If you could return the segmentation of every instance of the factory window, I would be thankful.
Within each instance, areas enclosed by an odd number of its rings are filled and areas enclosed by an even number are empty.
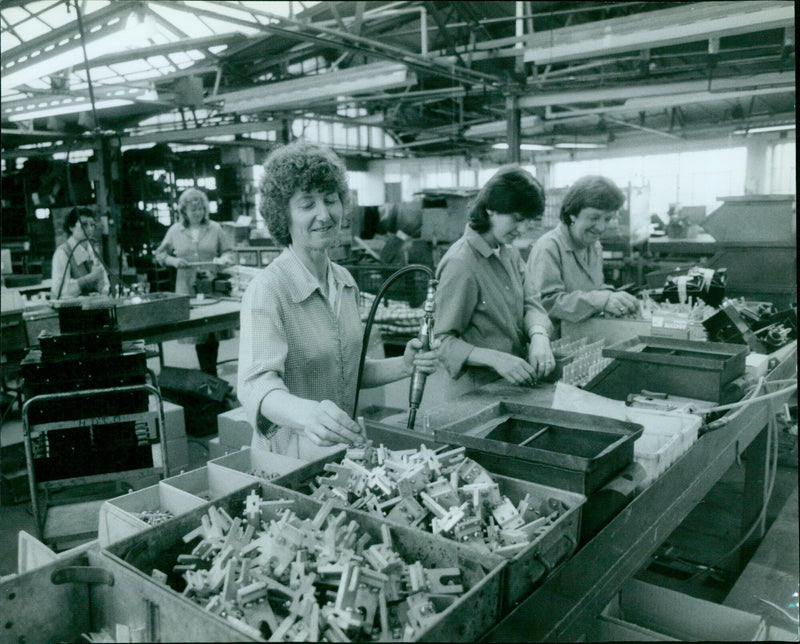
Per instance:
[[[791,142],[779,143],[772,146],[768,152],[767,161],[766,188],[765,192],[773,194],[796,194],[796,141]]]

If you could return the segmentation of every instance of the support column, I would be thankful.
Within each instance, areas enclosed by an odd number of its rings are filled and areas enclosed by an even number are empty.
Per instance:
[[[767,154],[770,143],[766,140],[762,138],[748,138],[746,146],[747,150],[746,155],[745,194],[764,194],[766,190],[767,162]]]
[[[518,94],[507,95],[506,101],[507,119],[508,163],[520,163],[521,124],[521,120]]]

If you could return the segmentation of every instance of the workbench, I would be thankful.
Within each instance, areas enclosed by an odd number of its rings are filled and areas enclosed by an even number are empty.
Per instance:
[[[549,575],[543,584],[523,601],[487,634],[485,641],[493,642],[530,641],[577,641],[586,631],[591,632],[595,618],[611,600],[625,582],[636,573],[739,457],[746,453],[742,533],[747,531],[761,511],[765,486],[767,433],[766,428],[770,412],[770,400],[754,403],[720,429],[705,434],[653,484],[637,496],[590,541]],[[497,385],[468,396],[468,405],[485,405],[489,397],[512,397],[514,387]],[[768,376],[768,380],[780,380],[794,375],[797,359],[796,347]],[[533,391],[522,395],[528,401],[547,405],[548,391]],[[762,535],[757,530],[745,548],[753,549],[755,543]],[[774,408],[780,408],[781,399],[775,399]]]

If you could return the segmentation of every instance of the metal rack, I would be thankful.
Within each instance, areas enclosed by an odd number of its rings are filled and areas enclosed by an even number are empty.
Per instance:
[[[130,481],[145,481],[168,469],[168,457],[166,449],[161,450],[162,465],[157,464],[151,456],[149,466],[103,473],[82,471],[78,467],[66,477],[37,481],[37,460],[41,460],[42,451],[49,452],[48,433],[61,431],[61,437],[71,430],[82,431],[84,452],[101,459],[104,455],[100,438],[102,433],[123,423],[134,423],[135,447],[151,446],[162,440],[164,423],[163,403],[160,391],[155,385],[142,384],[68,392],[62,392],[36,395],[27,400],[22,407],[23,432],[32,508],[36,526],[37,538],[45,543],[50,543],[91,538],[96,531],[97,512],[93,505],[87,507],[87,514],[95,520],[94,525],[82,525],[76,516],[78,508],[76,504],[90,500],[97,503],[97,492],[79,497],[57,498],[59,492],[77,488],[97,488],[105,484],[114,484],[113,496],[119,494],[122,488],[134,488]],[[106,416],[90,416],[68,420],[30,424],[29,417],[31,408],[42,403],[61,401],[77,397],[84,398],[89,402],[95,396],[142,391],[148,395],[148,411]],[[48,514],[51,507],[69,505],[76,510],[69,518],[74,523],[75,531],[52,536],[47,530],[58,519]],[[151,409],[149,402],[152,396],[157,402],[156,409]]]

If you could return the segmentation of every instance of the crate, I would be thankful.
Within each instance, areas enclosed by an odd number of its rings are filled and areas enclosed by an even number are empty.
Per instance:
[[[176,476],[164,479],[163,483],[186,492],[207,501],[214,501],[231,493],[254,485],[260,481],[257,477],[223,467],[214,463],[208,463],[207,465]]]
[[[413,308],[421,306],[427,293],[428,276],[420,271],[412,271],[397,279],[385,292],[382,304],[389,300],[399,302],[405,302]],[[383,284],[389,277],[403,266],[399,265],[373,264],[342,264],[351,273],[362,294],[376,295]],[[361,302],[368,306],[372,300]]]
[[[99,544],[104,547],[115,542],[140,533],[152,527],[137,516],[142,511],[166,510],[177,517],[205,504],[204,500],[187,492],[160,481],[158,484],[105,501],[100,508],[98,531]]]
[[[471,417],[444,425],[434,430],[434,437],[439,442],[466,446],[477,453],[471,457],[492,472],[555,487],[589,496],[633,461],[633,441],[641,435],[643,429],[640,425],[608,418],[505,401],[500,401],[480,410]]]
[[[650,639],[654,634],[658,640],[713,641],[763,641],[766,637],[765,621],[759,616],[744,612],[635,579],[631,579],[623,586],[618,595],[603,611],[597,620],[620,628],[621,632],[627,631],[640,634],[635,639]]]
[[[191,552],[193,543],[185,544],[182,537],[200,525],[211,504],[204,505],[144,532],[108,546],[104,552],[122,579],[131,578],[124,586],[134,589],[131,601],[153,600],[156,592],[162,607],[159,614],[170,623],[162,623],[162,633],[167,633],[177,641],[195,639],[210,641],[253,641],[251,635],[182,596],[183,579],[172,570],[179,554]],[[345,525],[352,521],[371,536],[371,543],[382,542],[381,526],[390,526],[394,549],[408,562],[420,561],[425,568],[459,567],[466,592],[438,614],[433,622],[419,634],[415,634],[414,641],[448,641],[475,642],[492,627],[500,616],[501,584],[506,561],[498,557],[477,556],[473,551],[458,544],[386,522],[359,512],[343,509]],[[314,518],[322,505],[296,492],[263,482],[260,493],[264,500],[292,500],[292,512],[301,518]],[[246,493],[240,490],[212,504],[225,510],[232,518],[242,515]],[[211,625],[205,626],[209,632],[189,637],[193,623],[200,620]],[[149,578],[154,568],[167,574],[167,587]],[[210,631],[212,625],[215,630],[213,640]],[[165,610],[165,603],[170,603],[169,610]]]
[[[567,505],[569,509],[558,518],[547,531],[533,540],[521,551],[509,557],[503,582],[503,615],[508,612],[537,586],[556,565],[573,554],[578,543],[582,507],[586,501],[586,497],[580,494],[495,474],[490,472],[502,495],[507,496],[515,506],[529,493],[532,506],[537,506],[553,497]],[[328,475],[324,468],[326,463],[339,463],[344,458],[346,450],[342,450],[332,455],[308,464],[304,468],[273,480],[274,484],[304,493],[308,492],[308,486],[318,475]],[[418,438],[416,443],[406,439],[402,431],[398,436],[397,449],[417,448],[422,442],[430,448],[430,443]],[[417,527],[412,529],[426,535],[434,536],[426,530]],[[474,549],[467,541],[463,547]],[[476,555],[486,552],[475,548]],[[341,507],[348,507],[343,501]]]
[[[209,466],[213,465],[223,471],[232,471],[238,473],[244,473],[258,480],[268,481],[297,470],[307,465],[307,461],[275,453],[251,450],[248,446],[239,450],[214,459],[209,461]]]

